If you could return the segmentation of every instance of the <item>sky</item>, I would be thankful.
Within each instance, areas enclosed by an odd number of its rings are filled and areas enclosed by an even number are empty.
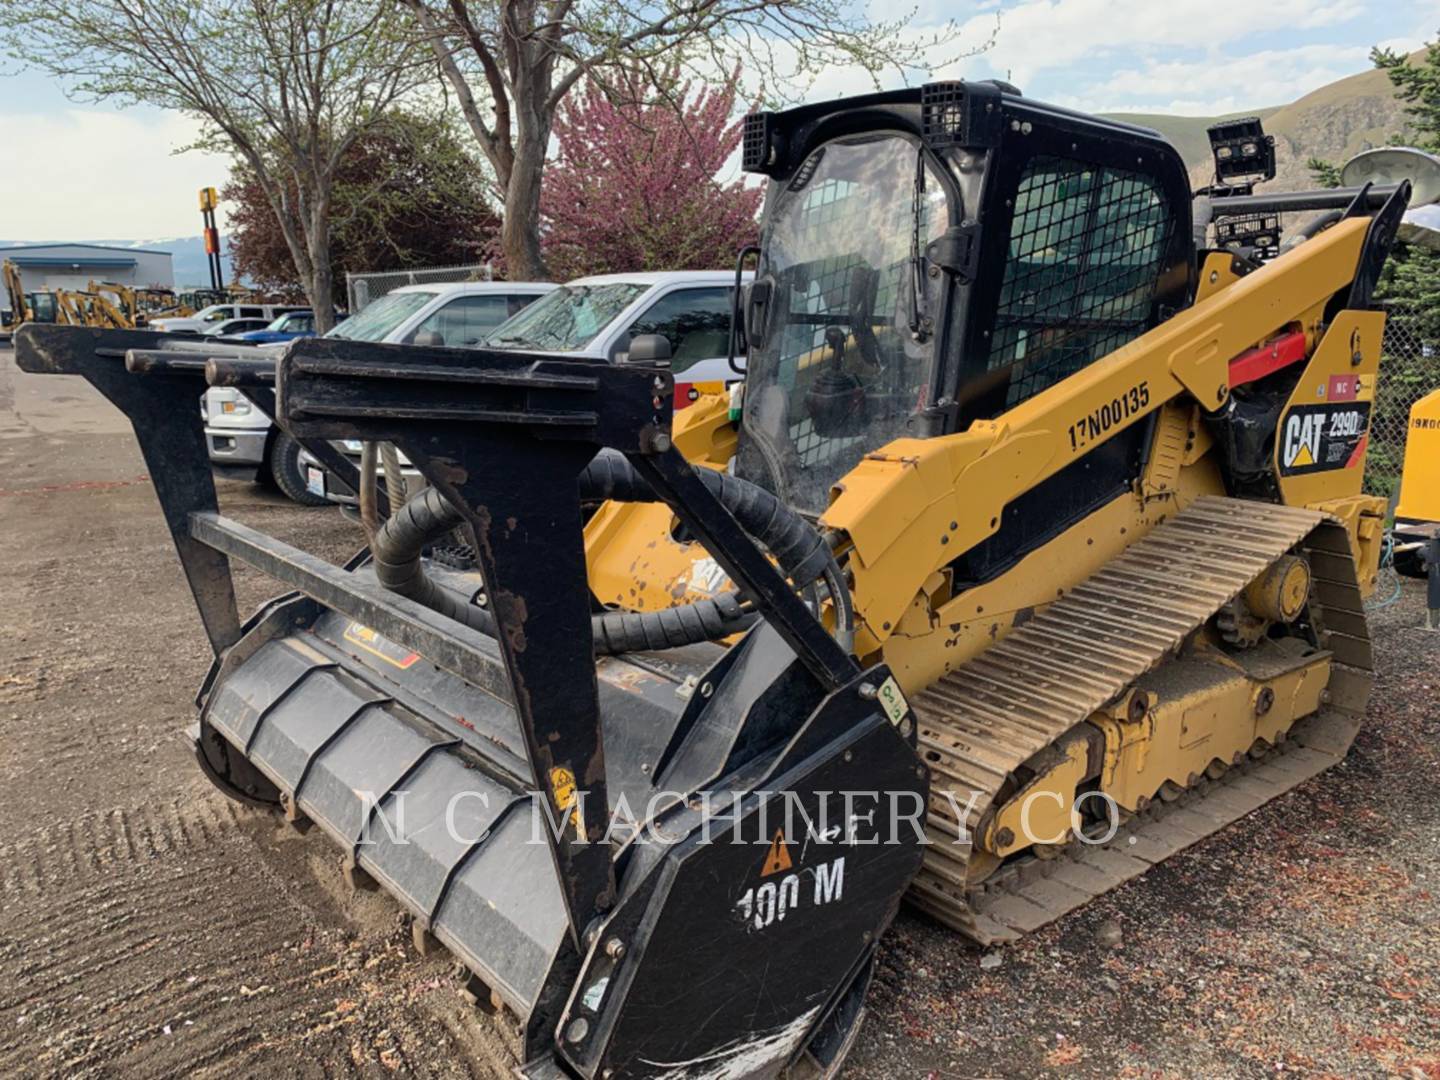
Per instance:
[[[1006,78],[1032,97],[1083,110],[1211,115],[1286,103],[1333,80],[1367,69],[1372,45],[1411,50],[1440,33],[1440,0],[1270,0],[1224,5],[1208,0],[910,0],[917,5],[906,32],[918,40],[951,18],[961,32],[958,44],[935,59],[954,59],[939,74],[943,77]],[[198,125],[186,116],[139,107],[122,110],[71,101],[49,77],[0,62],[0,240],[166,239],[200,232],[197,190],[206,185],[222,186],[229,170],[226,158],[194,151],[175,153],[198,133]],[[871,90],[864,72],[837,67],[824,73],[804,93],[813,99]],[[873,17],[895,17],[895,9],[884,0],[871,0]],[[954,54],[986,43],[994,35],[990,48],[966,58]],[[900,85],[899,76],[890,76],[885,86]]]

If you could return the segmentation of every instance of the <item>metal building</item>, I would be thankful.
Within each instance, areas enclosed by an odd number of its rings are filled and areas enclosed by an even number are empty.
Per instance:
[[[104,280],[139,287],[175,287],[171,253],[83,243],[56,243],[52,244],[27,244],[0,248],[0,259],[13,261],[20,271],[26,291],[61,289],[83,290],[90,280]]]

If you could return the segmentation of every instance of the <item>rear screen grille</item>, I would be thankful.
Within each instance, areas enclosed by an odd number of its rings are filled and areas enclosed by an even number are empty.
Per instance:
[[[1037,157],[1028,164],[1019,184],[1007,247],[1006,261],[987,363],[988,370],[1010,369],[1007,408],[1020,403],[1142,334],[1149,327],[1158,276],[1173,232],[1173,214],[1156,179],[1143,174],[1054,157]]]

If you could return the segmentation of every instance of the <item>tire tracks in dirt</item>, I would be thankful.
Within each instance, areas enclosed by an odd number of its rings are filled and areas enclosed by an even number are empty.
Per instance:
[[[406,950],[399,920],[355,928],[335,911],[334,897],[303,866],[314,863],[318,845],[302,840],[275,844],[276,819],[201,788],[148,804],[89,812],[41,827],[0,847],[0,1076],[110,1076],[234,1075],[238,1071],[326,1075],[402,1069],[419,1076],[497,1076],[475,1052],[477,1020],[464,1013],[441,960],[418,961]]]

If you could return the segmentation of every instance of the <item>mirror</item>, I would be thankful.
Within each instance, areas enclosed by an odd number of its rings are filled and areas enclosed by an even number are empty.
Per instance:
[[[630,342],[626,362],[630,364],[641,364],[668,367],[672,357],[670,342],[666,336],[659,334],[641,334],[633,337]]]
[[[447,344],[441,333],[431,330],[424,330],[414,334],[410,342],[414,345],[432,347],[443,347]]]

